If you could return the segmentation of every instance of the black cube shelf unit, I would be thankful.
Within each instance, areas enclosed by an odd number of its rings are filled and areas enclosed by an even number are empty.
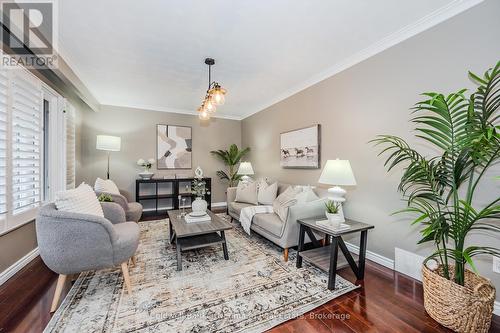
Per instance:
[[[180,209],[182,204],[178,199],[179,195],[185,200],[184,208],[191,208],[191,202],[197,197],[191,193],[191,184],[195,178],[173,178],[167,179],[157,178],[147,180],[143,179],[136,179],[136,201],[143,205],[143,216],[166,216],[168,210]],[[211,208],[211,178],[202,178],[206,183],[206,189],[209,194],[206,194],[204,199],[207,201],[209,210]]]

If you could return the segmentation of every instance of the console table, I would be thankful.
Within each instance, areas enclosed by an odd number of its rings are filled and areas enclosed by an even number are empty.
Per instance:
[[[149,180],[141,179],[136,179],[136,201],[143,205],[143,216],[166,216],[168,211],[184,208],[191,208],[191,202],[197,197],[191,193],[191,184],[195,178],[170,178],[166,179],[160,178],[154,178]],[[207,193],[204,198],[208,204],[208,209],[211,209],[211,178],[202,178],[206,183],[206,187]],[[179,196],[185,199],[185,204],[183,208],[179,202]]]
[[[375,226],[346,219],[345,223],[351,226],[349,229],[339,230],[338,231],[321,225],[316,224],[316,221],[326,219],[323,217],[300,219],[297,221],[300,225],[298,250],[296,262],[296,268],[302,267],[302,259],[329,273],[328,289],[332,291],[335,287],[336,274],[337,268],[348,264],[356,276],[358,280],[364,280],[364,275],[367,238],[367,231]],[[358,265],[355,261],[341,237],[344,235],[361,232]],[[314,235],[313,231],[323,233],[327,236],[323,247]],[[314,249],[304,250],[304,242],[306,233],[312,242]],[[338,254],[339,246],[345,258],[343,261],[339,261]]]

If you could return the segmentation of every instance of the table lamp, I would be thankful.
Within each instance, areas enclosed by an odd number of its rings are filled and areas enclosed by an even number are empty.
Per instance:
[[[252,178],[248,175],[254,175],[254,171],[250,162],[241,162],[237,171],[237,172],[238,175],[242,175],[242,182],[244,183],[248,183]]]
[[[116,136],[102,135],[97,135],[96,144],[96,149],[99,150],[107,151],[107,179],[109,179],[110,152],[113,151],[120,151],[121,147],[121,138]]]
[[[352,186],[357,185],[349,161],[336,159],[337,160],[328,160],[325,165],[318,181],[318,183],[330,185],[334,185],[334,187],[329,188],[328,191],[331,195],[330,199],[339,205],[339,213],[343,223],[345,220],[342,208],[342,204],[346,199],[344,198],[346,191],[339,186]]]

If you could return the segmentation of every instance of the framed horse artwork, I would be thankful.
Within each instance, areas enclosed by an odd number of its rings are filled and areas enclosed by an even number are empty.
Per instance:
[[[320,125],[316,124],[308,127],[288,131],[280,134],[280,163],[281,167],[285,168],[320,169]]]

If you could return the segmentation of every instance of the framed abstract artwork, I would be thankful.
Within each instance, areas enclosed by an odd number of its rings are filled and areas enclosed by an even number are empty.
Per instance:
[[[292,168],[315,169],[320,168],[320,124],[311,126],[286,132],[280,134],[280,165],[284,168]]]
[[[187,126],[166,125],[158,124],[157,127],[157,169],[192,169],[192,128]]]

